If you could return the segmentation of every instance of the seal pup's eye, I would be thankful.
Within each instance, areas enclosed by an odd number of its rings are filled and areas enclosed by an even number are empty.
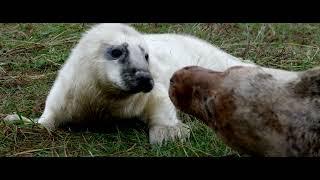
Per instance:
[[[112,57],[113,58],[117,59],[123,55],[123,51],[120,49],[112,49],[110,53],[110,54]]]
[[[145,54],[145,58],[148,63],[149,61],[149,55],[147,54]]]

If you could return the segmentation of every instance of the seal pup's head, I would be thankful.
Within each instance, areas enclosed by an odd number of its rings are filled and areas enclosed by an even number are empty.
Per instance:
[[[106,89],[120,91],[127,94],[134,94],[142,92],[146,93],[151,91],[154,85],[154,81],[149,69],[149,55],[148,48],[144,40],[142,35],[133,28],[124,24],[99,24],[94,26],[83,35],[74,51],[77,51],[76,58],[80,58],[83,65],[87,64],[93,73],[97,78],[101,86]]]

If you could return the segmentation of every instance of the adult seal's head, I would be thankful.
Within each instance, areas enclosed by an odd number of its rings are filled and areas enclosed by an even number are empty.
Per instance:
[[[197,66],[189,66],[177,71],[176,71],[170,79],[169,96],[171,100],[176,107],[184,112],[197,116],[202,117],[202,119],[206,119],[210,116],[212,116],[211,111],[206,111],[207,107],[206,107],[209,102],[210,104],[213,99],[209,96],[213,93],[212,90],[221,83],[220,77],[224,75],[220,72],[213,71]]]
[[[303,72],[297,72],[298,78],[292,80],[288,82],[284,82],[274,77],[259,67],[247,67],[237,66],[230,68],[223,72],[218,72],[195,66],[184,68],[175,72],[171,79],[169,92],[170,98],[176,107],[182,111],[192,115],[205,123],[216,131],[223,141],[235,150],[246,154],[260,156],[320,156],[320,137],[319,133],[320,128],[319,124],[320,96],[320,69],[316,68]]]

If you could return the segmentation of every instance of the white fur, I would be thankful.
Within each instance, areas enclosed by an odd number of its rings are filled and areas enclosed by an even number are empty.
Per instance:
[[[175,108],[169,98],[168,94],[169,82],[170,78],[175,71],[185,66],[192,65],[198,65],[218,71],[223,71],[232,66],[240,65],[255,66],[253,63],[245,63],[237,58],[228,54],[206,42],[191,36],[171,34],[141,34],[129,26],[121,24],[99,24],[84,34],[77,46],[73,49],[71,54],[63,67],[60,71],[54,84],[47,98],[45,109],[38,122],[51,130],[65,122],[72,120],[76,120],[72,116],[83,113],[82,103],[86,103],[93,107],[99,104],[110,110],[110,113],[114,116],[124,118],[139,116],[150,126],[149,135],[151,143],[160,143],[164,140],[171,140],[176,137],[183,139],[189,136],[189,128],[178,120]],[[133,53],[135,63],[144,66],[143,59],[135,48],[140,44],[149,53],[150,61],[149,67],[155,82],[154,89],[149,93],[138,93],[126,99],[119,100],[108,97],[108,86],[110,82],[119,87],[125,88],[120,78],[119,69],[121,65],[114,61],[106,61],[103,55],[104,51],[103,44],[118,45],[126,41],[131,48],[129,53]],[[284,71],[271,69],[265,69],[284,81],[296,77],[296,74]],[[99,87],[98,82],[102,83],[107,87]]]

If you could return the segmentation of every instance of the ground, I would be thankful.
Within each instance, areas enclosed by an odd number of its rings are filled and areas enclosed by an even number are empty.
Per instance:
[[[182,118],[191,126],[192,130],[190,140],[185,143],[176,142],[161,146],[151,147],[148,142],[148,135],[145,125],[138,122],[110,125],[110,127],[100,129],[81,129],[75,130],[66,128],[57,130],[51,134],[36,125],[19,123],[15,124],[10,124],[0,121],[0,156],[57,156],[61,157],[72,156],[103,156],[168,157],[196,157],[221,156],[237,154],[221,142],[214,132],[203,124],[188,116],[181,114]],[[0,24],[0,120],[6,115],[15,112],[27,117],[39,117],[44,107],[44,102],[49,90],[52,85],[58,70],[69,55],[71,49],[78,41],[82,32],[89,28],[92,24]],[[263,66],[290,70],[305,70],[319,65],[320,24],[133,24],[140,31],[150,33],[178,33],[191,34],[204,39],[216,45],[231,54],[244,59],[248,59]]]

